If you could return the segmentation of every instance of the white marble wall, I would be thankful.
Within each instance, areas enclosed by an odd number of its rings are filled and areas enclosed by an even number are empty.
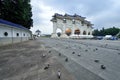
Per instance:
[[[0,47],[2,45],[14,43],[19,42],[25,41],[30,39],[32,34],[31,33],[29,30],[25,30],[20,28],[16,28],[5,24],[1,24],[0,22]],[[6,31],[8,34],[6,37],[4,34]],[[19,33],[19,36],[17,36],[17,33]]]

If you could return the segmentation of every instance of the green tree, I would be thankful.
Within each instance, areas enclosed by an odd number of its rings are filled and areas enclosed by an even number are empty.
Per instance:
[[[22,25],[27,28],[30,29],[30,27],[34,26],[33,25],[33,21],[31,17],[32,17],[32,14],[31,9],[32,9],[30,4],[30,0],[1,0],[0,2],[1,6],[0,13],[0,18],[4,19],[5,20],[11,21],[11,22]]]
[[[103,28],[100,30],[97,29],[93,31],[93,35],[96,36],[101,36],[110,35],[115,36],[120,30],[119,28],[112,27],[114,28],[109,28],[105,29]]]
[[[99,36],[99,30],[97,29],[96,28],[93,32],[94,37],[95,36]]]
[[[100,36],[105,36],[105,31],[104,26],[100,31],[100,33],[99,31]]]
[[[119,28],[118,28],[112,27],[114,28],[109,28],[105,30],[105,34],[108,35],[110,35],[115,36],[120,30]]]

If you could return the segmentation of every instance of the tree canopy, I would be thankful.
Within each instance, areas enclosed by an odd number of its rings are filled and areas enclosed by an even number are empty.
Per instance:
[[[14,23],[19,24],[29,29],[31,29],[29,28],[33,26],[33,21],[31,17],[32,17],[32,14],[31,9],[32,9],[30,4],[30,0],[0,0],[0,18],[6,20],[10,21]]]
[[[120,29],[119,28],[111,27],[113,28],[109,28],[105,29],[103,28],[100,30],[96,29],[93,31],[93,35],[96,36],[101,36],[110,35],[114,36],[118,34],[120,31]]]

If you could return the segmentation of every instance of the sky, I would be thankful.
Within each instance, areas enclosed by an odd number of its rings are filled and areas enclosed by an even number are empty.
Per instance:
[[[51,21],[50,21],[52,17],[54,14],[55,13],[63,14],[64,15],[66,13],[72,15],[76,14],[75,13],[81,16],[86,17],[86,20],[91,21],[92,24],[94,24],[94,29],[100,29],[104,27],[105,28],[113,27],[114,26],[120,28],[120,0],[31,0],[31,2],[33,17],[32,15],[33,21],[33,28],[32,26],[31,30],[33,33],[37,30],[39,29],[40,30],[42,34],[51,34],[53,30],[53,25]]]

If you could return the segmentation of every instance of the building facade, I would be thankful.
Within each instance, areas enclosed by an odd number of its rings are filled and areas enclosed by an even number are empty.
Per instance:
[[[32,38],[32,32],[28,29],[20,25],[16,24],[13,23],[5,20],[0,19],[0,46],[3,45],[15,43],[19,42],[26,41]]]
[[[76,37],[80,38],[84,37],[88,38],[92,37],[93,24],[90,23],[92,22],[85,20],[85,17],[80,16],[76,14],[72,15],[68,15],[68,14],[63,15],[56,13],[52,16],[51,22],[52,20],[53,24],[53,32],[51,36],[53,38],[54,38],[58,37],[57,32],[56,32],[58,28],[59,30],[60,28],[61,32],[60,38],[72,38]]]

